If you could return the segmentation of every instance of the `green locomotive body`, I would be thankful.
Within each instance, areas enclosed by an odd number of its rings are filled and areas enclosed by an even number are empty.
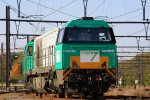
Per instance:
[[[34,40],[32,40],[26,45],[23,57],[22,66],[22,74],[29,74],[27,75],[31,74],[31,72],[34,67],[34,55],[33,57],[34,53],[33,55],[34,51]]]
[[[34,67],[32,70],[32,75],[28,74],[28,78],[32,79],[35,88],[43,88],[45,83],[44,80],[45,78],[51,81],[48,83],[50,84],[49,88],[51,91],[54,90],[55,92],[59,90],[59,94],[67,96],[76,93],[81,93],[86,95],[91,94],[103,93],[108,89],[111,84],[115,84],[116,80],[116,75],[117,63],[115,39],[114,34],[112,29],[105,21],[101,20],[85,19],[80,20],[73,20],[66,23],[61,27],[47,33],[42,36],[38,37],[34,40]]]

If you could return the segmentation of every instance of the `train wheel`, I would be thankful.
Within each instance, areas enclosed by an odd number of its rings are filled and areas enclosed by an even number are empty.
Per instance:
[[[57,97],[60,98],[64,98],[64,96],[65,98],[64,93],[60,92],[62,93],[57,94]]]
[[[93,93],[92,95],[92,99],[97,100],[98,100],[100,96],[99,95],[98,93]]]
[[[83,99],[87,99],[87,94],[82,94],[80,98]]]
[[[68,98],[68,94],[65,93],[65,98],[67,99]]]
[[[59,94],[54,95],[57,97],[55,98],[59,98]]]

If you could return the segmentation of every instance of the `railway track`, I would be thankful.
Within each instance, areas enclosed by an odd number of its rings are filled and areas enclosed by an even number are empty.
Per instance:
[[[43,99],[47,98],[52,99],[56,100],[54,99],[61,100],[65,100],[63,99],[67,100],[65,99],[70,100],[80,100],[78,99],[82,100],[86,99],[84,100],[132,100],[135,99],[133,100],[137,99],[140,100],[138,99],[143,100],[149,100],[150,98],[150,97],[144,97],[130,96],[121,95],[117,96],[100,96],[96,98],[93,98],[90,96],[86,98],[79,97],[75,96],[77,97],[63,98],[58,98],[53,94],[54,95],[50,94],[52,95],[44,95],[41,97],[39,98]]]
[[[116,99],[119,100],[117,99],[126,100],[131,100],[136,99],[145,100],[149,100],[150,98],[150,97],[144,97],[130,96],[119,95],[117,96],[104,96],[105,99],[103,100],[107,99],[105,100],[110,99]]]
[[[57,98],[55,94],[42,94],[42,96],[38,95],[37,95],[34,93],[29,93],[18,91],[20,92],[8,92],[10,93],[6,92],[0,92],[0,100],[2,99],[3,100],[21,100],[19,99],[24,100],[84,100],[84,98],[79,97],[75,96],[77,97],[63,98]],[[119,95],[115,96],[115,95],[113,96],[99,96],[99,98],[94,98],[90,97],[90,96],[85,99],[88,100],[119,100],[117,99],[121,100],[119,99],[124,100],[131,100],[136,99],[145,100],[149,100],[150,98],[150,97],[143,97],[131,96]]]
[[[35,95],[38,96],[43,99],[46,98],[57,98],[59,100],[59,99],[62,100],[63,99],[72,100],[76,99],[75,100],[81,99],[79,100],[83,99],[84,100],[84,99],[89,100],[119,100],[117,99],[121,100],[119,99],[124,100],[131,100],[136,99],[145,100],[149,100],[150,98],[150,96],[142,96],[128,95],[107,95],[99,96],[101,95],[97,96],[99,95],[95,95],[95,97],[90,96],[86,96],[86,99],[84,96],[80,95],[72,95],[71,97],[67,98],[58,98],[56,94],[45,94],[41,95]]]
[[[117,90],[113,89],[104,94],[104,96],[101,96],[95,95],[94,99],[92,96],[87,96],[86,98],[80,94],[71,96],[68,98],[67,99],[68,100],[90,99],[94,100],[98,99],[96,100],[119,100],[117,99],[126,100],[131,100],[135,99],[146,100],[150,100],[150,88],[148,87],[140,90],[139,89],[137,90],[143,93],[146,93],[144,94],[137,94],[138,92],[136,94],[136,92],[132,90],[132,93],[129,92],[129,90],[128,90],[128,94],[125,92],[127,88],[125,89],[117,89],[119,88],[115,89]],[[16,97],[16,99],[20,100],[20,98],[25,97],[25,98],[21,100],[34,100],[38,99],[49,100],[67,100],[65,99],[67,98],[58,98],[56,94],[49,94],[44,92],[43,94],[42,92],[40,93],[36,92],[32,93],[26,91],[28,90],[24,89],[22,88],[24,87],[17,86],[17,90],[15,90],[14,85],[12,89],[10,92],[6,92],[4,88],[3,91],[1,86],[0,93],[0,100],[1,100],[2,97],[2,100],[6,99],[7,100],[7,96],[8,98],[9,96],[9,100],[15,100],[14,98]],[[14,99],[10,99],[11,97]],[[115,91],[118,90],[117,92]]]

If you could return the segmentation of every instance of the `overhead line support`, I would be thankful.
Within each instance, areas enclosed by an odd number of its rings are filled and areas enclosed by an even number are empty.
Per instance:
[[[17,0],[18,10],[18,17],[20,17],[20,8],[21,0]]]
[[[8,91],[9,93],[10,89],[10,82],[9,84],[10,80],[10,58],[9,60],[10,56],[10,7],[8,6],[6,6],[6,91]]]
[[[106,21],[106,23],[113,24],[141,24],[146,23],[144,24],[149,24],[150,22],[149,20],[145,21]],[[25,22],[37,22],[50,23],[65,23],[69,21],[59,21],[45,20],[31,20],[17,19],[10,19],[10,21],[14,21]],[[6,21],[6,19],[0,19],[0,21]]]
[[[23,22],[38,22],[51,23],[66,23],[68,21],[57,21],[45,20],[33,20],[29,19],[31,20],[18,19],[10,19],[10,21],[14,21]],[[6,19],[0,19],[0,21],[6,21]]]
[[[83,0],[84,10],[84,17],[87,17],[87,6],[88,0]]]
[[[107,21],[107,23],[112,24],[145,24],[143,23],[148,24],[150,23],[150,21]]]
[[[10,34],[10,36],[40,36],[40,34]],[[5,34],[0,34],[1,35],[7,35]]]
[[[141,0],[143,11],[143,20],[147,20],[145,18],[145,9],[147,0]]]
[[[3,82],[3,73],[4,69],[3,71],[3,67],[4,63],[3,65],[4,55],[3,56],[4,46],[3,48],[4,44],[2,42],[1,44],[1,55],[0,60],[1,58],[1,85]]]
[[[118,38],[119,37],[123,37],[126,38],[124,37],[131,38],[143,38],[150,37],[150,36],[114,36]]]

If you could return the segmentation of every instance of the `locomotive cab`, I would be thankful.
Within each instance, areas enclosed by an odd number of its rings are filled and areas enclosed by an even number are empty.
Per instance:
[[[32,70],[34,67],[33,61],[34,49],[34,40],[32,40],[26,45],[23,58],[22,71],[22,72],[25,76],[25,79],[27,75],[31,75],[32,74]]]
[[[90,59],[88,55],[85,54],[87,53],[91,54],[92,57],[92,54],[94,59],[94,54],[97,52],[99,55],[97,62],[101,62],[102,63],[100,60],[101,57],[100,56],[104,57],[106,54],[109,61],[106,62],[110,63],[109,62],[111,63],[111,64],[112,65],[108,64],[107,68],[116,68],[116,62],[114,61],[112,64],[109,59],[116,60],[112,57],[116,56],[115,51],[116,53],[116,46],[115,44],[116,42],[112,28],[108,26],[108,24],[103,21],[95,20],[75,20],[64,25],[59,31],[56,43],[55,52],[55,69],[67,69],[72,67],[70,63],[71,61],[71,57],[79,57],[78,61],[76,60],[75,62],[83,63],[86,62],[86,66],[88,64],[92,64],[93,60],[92,58]],[[91,66],[90,69],[97,68],[99,69],[97,65],[97,67]],[[81,67],[86,69],[90,68],[89,67],[85,67],[79,66]],[[109,53],[107,56],[107,52]],[[84,54],[83,55],[83,56],[80,55]],[[87,57],[89,58],[84,58]]]

